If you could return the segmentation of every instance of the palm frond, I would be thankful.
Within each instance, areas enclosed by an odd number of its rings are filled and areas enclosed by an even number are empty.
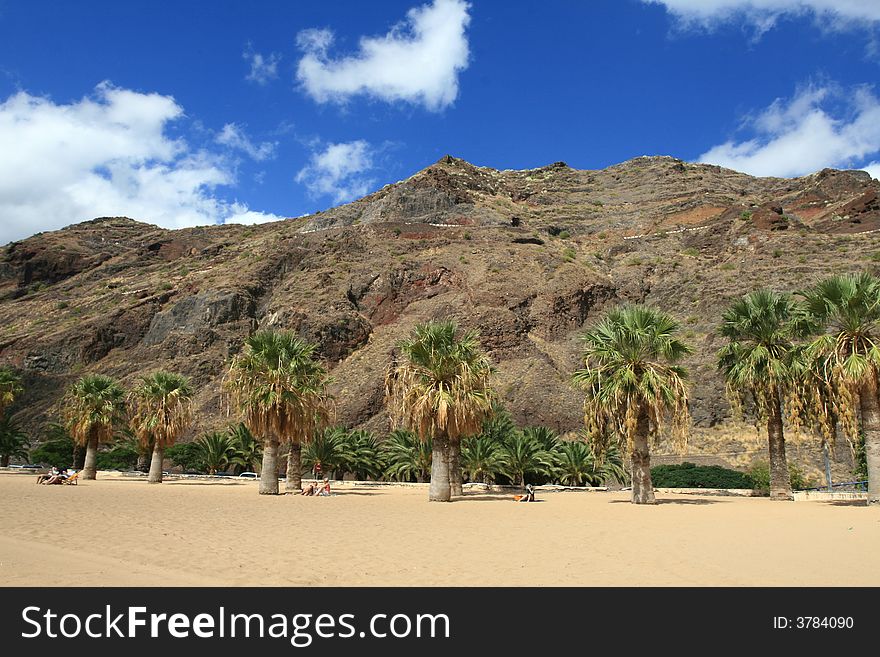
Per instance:
[[[398,345],[403,358],[391,364],[385,376],[385,400],[395,425],[412,430],[424,440],[441,432],[455,440],[478,433],[484,420],[491,415],[494,399],[490,379],[493,369],[487,356],[481,351],[477,334],[472,331],[460,332],[454,321],[428,322],[415,327],[411,336]]]

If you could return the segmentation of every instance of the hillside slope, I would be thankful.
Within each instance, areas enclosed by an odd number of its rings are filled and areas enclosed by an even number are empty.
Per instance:
[[[219,393],[225,362],[256,327],[289,328],[316,342],[332,373],[340,423],[384,430],[388,424],[382,408],[382,375],[395,344],[419,321],[450,316],[478,330],[498,369],[497,388],[517,422],[570,430],[582,426],[581,398],[567,383],[578,362],[578,333],[605,309],[621,302],[647,302],[674,314],[695,351],[687,362],[692,374],[693,451],[719,454],[734,463],[727,438],[745,430],[732,423],[714,362],[720,313],[730,299],[763,285],[794,291],[827,274],[864,269],[876,272],[880,245],[880,184],[864,172],[827,170],[796,179],[757,178],[715,166],[690,164],[668,157],[642,157],[598,171],[577,171],[561,163],[526,171],[499,171],[447,156],[413,176],[352,203],[306,217],[252,227],[232,225],[170,231],[123,218],[98,219],[7,245],[0,258],[0,360],[22,369],[28,391],[17,406],[19,417],[32,431],[55,416],[63,388],[84,372],[105,372],[130,385],[143,373],[162,366],[191,376],[199,391],[197,432],[227,422]]]

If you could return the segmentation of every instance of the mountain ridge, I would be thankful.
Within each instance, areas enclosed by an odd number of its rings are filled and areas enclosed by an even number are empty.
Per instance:
[[[196,433],[228,421],[218,395],[225,362],[256,327],[290,329],[315,342],[334,376],[340,423],[383,431],[388,427],[382,406],[382,373],[395,344],[417,322],[449,316],[480,332],[483,345],[498,365],[498,390],[517,422],[573,431],[582,423],[581,400],[567,380],[578,364],[578,333],[610,306],[627,302],[650,303],[675,315],[696,352],[688,361],[693,377],[694,448],[745,429],[733,422],[713,362],[721,311],[728,301],[762,284],[793,291],[831,273],[864,269],[877,273],[876,255],[880,252],[880,184],[864,172],[827,169],[799,178],[758,178],[712,165],[693,164],[666,156],[643,156],[601,170],[576,170],[561,162],[530,170],[496,170],[446,156],[424,169],[353,202],[307,216],[254,226],[224,225],[170,230],[125,218],[99,218],[8,244],[0,257],[0,360],[22,370],[27,390],[16,410],[32,432],[56,416],[63,388],[84,372],[103,372],[130,384],[142,373],[162,367],[188,374],[198,388]]]

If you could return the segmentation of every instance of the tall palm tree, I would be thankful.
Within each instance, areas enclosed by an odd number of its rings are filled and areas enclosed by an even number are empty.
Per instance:
[[[478,433],[484,421],[491,413],[494,394],[490,386],[491,364],[488,358],[480,349],[477,332],[471,331],[460,333],[455,321],[448,320],[417,325],[409,338],[398,344],[403,360],[391,363],[386,376],[386,400],[393,419],[404,427],[415,431],[422,440],[433,438],[432,469],[428,500],[450,502],[453,490],[452,479],[457,479],[456,492],[460,494],[460,438]]]
[[[206,433],[194,442],[198,447],[200,456],[206,467],[208,474],[213,475],[220,471],[225,471],[232,461],[234,457],[234,444],[229,434],[217,431],[214,431]]]
[[[236,466],[236,473],[239,474],[243,471],[247,471],[251,472],[255,471],[261,460],[262,454],[260,445],[251,432],[243,422],[229,427],[227,433],[232,444],[233,451],[233,455],[230,460],[230,464]]]
[[[179,374],[162,371],[141,378],[141,382],[131,394],[134,409],[132,422],[135,434],[141,445],[146,447],[152,443],[152,453],[148,479],[148,483],[162,483],[162,478],[165,449],[173,445],[188,428],[192,417],[192,405],[193,391],[187,378]]]
[[[677,363],[692,350],[675,336],[679,326],[669,315],[651,308],[635,305],[613,309],[583,334],[585,368],[575,371],[572,382],[585,392],[585,421],[592,427],[614,426],[618,434],[625,440],[632,463],[632,502],[638,504],[652,504],[656,502],[650,472],[649,437],[657,435],[664,420],[671,420],[673,439],[681,443],[685,439],[689,421],[686,370]]]
[[[386,464],[385,475],[398,481],[409,481],[414,480],[419,483],[427,481],[432,468],[433,441],[430,436],[425,440],[421,440],[414,432],[403,429],[396,429],[390,433],[382,445],[383,459]]]
[[[327,391],[328,380],[325,369],[314,358],[314,347],[291,333],[266,330],[257,332],[246,339],[243,352],[232,360],[227,377],[226,383],[244,418],[244,422],[263,444],[263,457],[259,494],[278,494],[278,449],[281,442],[289,444],[286,487],[287,491],[299,491],[301,487],[301,448],[328,419],[331,399]]]
[[[733,302],[724,313],[719,333],[729,341],[717,352],[718,368],[725,378],[729,394],[737,406],[743,409],[748,398],[752,400],[751,408],[756,420],[766,424],[770,467],[770,498],[778,500],[793,500],[786,455],[783,421],[785,400],[792,390],[798,350],[793,342],[799,332],[800,316],[797,305],[789,295],[763,289],[751,293]]]
[[[11,458],[23,460],[28,460],[29,456],[28,447],[28,437],[17,422],[11,417],[0,417],[0,467],[8,467]]]
[[[68,389],[64,401],[64,414],[71,436],[77,444],[86,445],[86,454],[81,479],[93,481],[96,477],[96,466],[98,443],[109,441],[114,435],[115,430],[124,424],[126,407],[124,389],[112,378],[102,375],[86,375],[81,378]]]
[[[21,378],[10,366],[0,366],[0,420],[4,417],[7,408],[13,403],[15,399],[23,390],[21,383]]]
[[[880,367],[880,279],[866,273],[834,276],[820,282],[814,288],[802,293],[807,316],[821,333],[808,347],[807,352],[816,362],[824,363],[822,375],[828,385],[825,390],[837,391],[836,406],[844,418],[858,416],[863,433],[868,474],[868,504],[880,504],[880,402],[878,398],[878,374]],[[853,441],[857,438],[858,427],[851,421],[842,423]]]

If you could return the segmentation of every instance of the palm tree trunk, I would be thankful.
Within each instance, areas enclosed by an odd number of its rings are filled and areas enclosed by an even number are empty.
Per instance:
[[[431,477],[429,488],[429,501],[434,501],[447,502],[451,501],[451,493],[448,454],[448,438],[442,433],[434,437],[433,446]]]
[[[455,440],[449,439],[447,449],[449,464],[450,490],[451,496],[462,496],[462,476],[460,450],[460,440]]]
[[[650,473],[650,455],[648,442],[649,432],[649,416],[646,408],[642,404],[639,409],[633,444],[632,459],[632,504],[655,504],[656,500]]]
[[[770,488],[770,500],[792,500],[793,498],[785,450],[785,445],[781,405],[778,390],[774,390],[771,396],[768,411],[767,426],[769,449]]]
[[[3,454],[0,458],[0,467],[4,467],[4,468],[9,466],[10,459],[10,455],[6,454]]]
[[[96,463],[98,443],[98,439],[96,435],[92,435],[88,440],[84,464],[81,477],[84,480],[96,480]]]
[[[74,447],[72,460],[73,460],[73,468],[79,471],[84,469],[86,450],[83,445],[77,444]]]
[[[259,488],[259,495],[277,495],[279,490],[278,481],[278,442],[274,440],[270,441],[266,441],[264,445]]]
[[[876,382],[872,381],[871,383],[863,384],[859,392],[862,427],[864,434],[864,445],[867,464],[868,480],[868,505],[880,504],[880,404],[878,404],[877,387]]]
[[[163,479],[164,449],[159,446],[159,441],[156,441],[152,453],[150,464],[148,479],[148,483],[162,483]]]
[[[301,465],[301,445],[298,443],[290,442],[287,460],[286,480],[285,489],[288,492],[298,493],[302,490]]]

